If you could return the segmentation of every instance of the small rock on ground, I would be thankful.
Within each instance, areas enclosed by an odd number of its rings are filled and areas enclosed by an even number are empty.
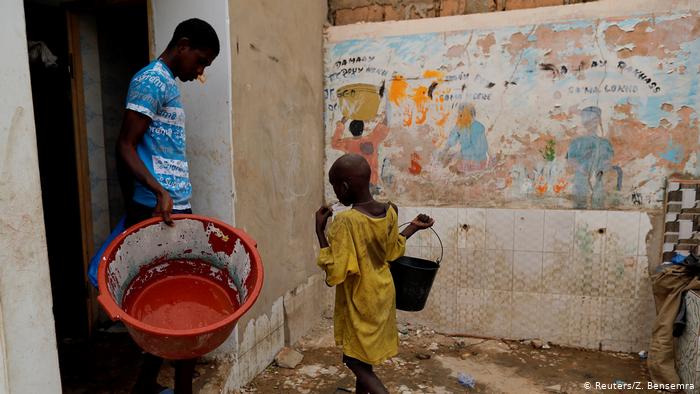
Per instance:
[[[303,355],[295,350],[287,347],[283,347],[280,351],[275,358],[275,361],[278,366],[282,368],[294,369],[303,359]]]
[[[431,358],[431,354],[421,352],[416,354],[416,358],[420,360],[427,360]]]

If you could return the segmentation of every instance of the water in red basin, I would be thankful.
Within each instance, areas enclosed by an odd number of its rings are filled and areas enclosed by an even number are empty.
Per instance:
[[[130,296],[125,306],[126,312],[146,324],[167,329],[184,330],[204,327],[222,320],[234,312],[236,308],[227,291],[214,281],[199,275],[182,274],[169,276],[149,283]]]

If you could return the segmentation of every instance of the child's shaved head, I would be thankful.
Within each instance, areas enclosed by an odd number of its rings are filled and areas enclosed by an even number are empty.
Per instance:
[[[353,203],[356,197],[368,192],[371,174],[371,169],[369,164],[363,156],[356,154],[345,154],[334,162],[329,172],[329,178],[330,182],[333,186],[337,196],[342,203],[347,205]]]
[[[371,176],[371,169],[368,162],[363,156],[356,154],[345,154],[335,161],[331,167],[329,175],[332,177],[337,176],[341,181],[348,180],[351,178],[366,179],[368,184]]]

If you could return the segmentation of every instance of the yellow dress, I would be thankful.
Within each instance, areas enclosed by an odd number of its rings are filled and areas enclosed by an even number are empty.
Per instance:
[[[390,206],[384,218],[373,218],[353,209],[338,213],[330,226],[327,235],[330,246],[320,250],[318,264],[326,273],[326,283],[330,286],[336,286],[334,321],[335,343],[341,346],[345,355],[373,365],[378,364],[398,353],[398,334],[396,324],[396,313],[395,290],[388,262],[395,260],[404,254],[406,238],[399,234],[397,212]]]

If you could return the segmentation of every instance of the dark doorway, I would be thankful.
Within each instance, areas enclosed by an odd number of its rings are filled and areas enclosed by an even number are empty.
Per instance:
[[[106,226],[110,231],[123,213],[123,203],[116,172],[115,146],[124,109],[124,104],[130,78],[149,62],[148,23],[146,0],[92,0],[85,1],[25,0],[25,16],[30,55],[30,68],[43,206],[55,322],[63,393],[102,393],[127,392],[139,368],[140,351],[123,330],[113,327],[100,312],[94,299],[96,292],[86,280],[85,269],[86,260],[107,235],[94,232],[96,216],[90,203],[90,185],[99,180],[107,184],[106,201],[100,208],[107,210]],[[86,133],[94,133],[97,129],[104,142],[103,175],[97,176],[89,171],[93,146],[86,139]],[[90,31],[91,49],[98,52],[99,62],[81,63],[81,41],[85,38],[81,23],[88,19],[97,28]],[[90,84],[91,96],[85,96],[82,83],[75,89],[77,77],[87,85],[93,75],[100,75],[99,83]],[[89,100],[97,90],[102,102],[95,106]],[[92,128],[98,116],[99,129]],[[86,190],[88,205],[86,215]]]
[[[68,34],[65,11],[57,6],[25,2],[25,16],[30,50],[40,51],[39,57],[30,60],[30,68],[44,215],[53,299],[53,306],[58,342],[84,337],[88,334],[87,295],[83,271],[83,253],[76,159],[71,88],[71,60],[69,56],[67,38]],[[47,57],[51,59],[47,51],[56,56],[55,64],[47,63]]]

